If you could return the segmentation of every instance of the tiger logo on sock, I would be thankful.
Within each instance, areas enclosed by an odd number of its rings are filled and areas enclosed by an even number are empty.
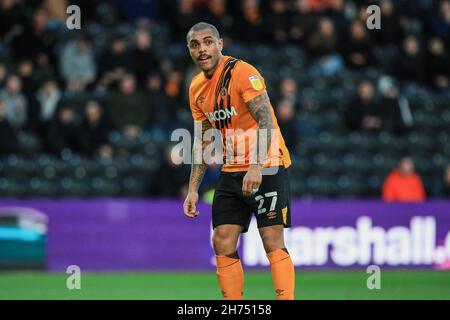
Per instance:
[[[286,290],[278,289],[275,291],[277,296],[281,296],[284,295],[284,291]]]

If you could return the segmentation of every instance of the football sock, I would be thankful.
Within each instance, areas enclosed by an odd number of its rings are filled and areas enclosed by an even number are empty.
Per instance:
[[[237,254],[230,256],[216,256],[216,260],[217,274],[219,285],[221,289],[222,294],[225,300],[242,300],[243,296],[244,276],[241,262]]]
[[[278,249],[267,254],[267,256],[270,262],[273,281],[277,300],[294,300],[295,276],[294,266],[287,250],[285,249]]]

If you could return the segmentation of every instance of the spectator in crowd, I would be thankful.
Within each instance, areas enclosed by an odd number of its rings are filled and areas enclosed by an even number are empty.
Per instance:
[[[81,142],[84,153],[92,157],[98,156],[102,157],[106,156],[110,157],[113,153],[113,149],[109,143],[108,136],[111,130],[111,128],[108,119],[98,101],[94,100],[89,100],[86,104],[84,110],[84,115],[81,127]]]
[[[335,27],[333,22],[330,18],[322,17],[318,22],[317,28],[315,30],[310,36],[308,40],[307,47],[311,55],[321,57],[328,55],[337,51],[338,38],[337,37]]]
[[[101,58],[99,63],[101,74],[108,73],[115,73],[119,71],[123,72],[132,70],[133,64],[132,56],[128,50],[126,41],[123,35],[116,35],[112,40],[108,51]]]
[[[317,23],[318,19],[316,13],[311,11],[309,4],[309,0],[296,0],[294,4],[294,9],[290,17],[289,37],[291,42],[297,44],[304,46],[305,42],[305,39],[307,39]]]
[[[5,85],[8,74],[7,65],[4,63],[0,61],[0,88],[4,86]]]
[[[136,32],[135,39],[135,43],[132,54],[133,70],[137,77],[138,83],[143,86],[145,85],[145,81],[147,76],[150,72],[155,72],[159,70],[160,62],[153,51],[152,46],[152,37],[149,31],[142,29]]]
[[[384,129],[397,135],[402,135],[412,129],[413,123],[413,118],[408,99],[405,97],[400,95],[399,89],[392,77],[384,76],[379,79],[378,86],[382,99],[379,107]]]
[[[55,79],[49,79],[43,83],[41,87],[36,94],[37,104],[36,108],[30,108],[30,126],[32,130],[39,136],[43,137],[47,134],[48,127],[52,119],[53,119],[58,106],[62,95],[57,83]]]
[[[264,43],[269,39],[266,21],[262,15],[260,8],[260,4],[259,0],[243,0],[241,3],[241,9],[240,14],[241,16],[234,21],[234,34],[237,39],[247,44],[252,43]]]
[[[64,149],[68,149],[74,153],[78,153],[83,150],[81,141],[82,131],[75,118],[75,113],[73,108],[70,104],[62,103],[49,126],[47,134],[47,140],[49,144],[50,151],[56,155],[61,156],[61,154]]]
[[[404,33],[402,28],[400,24],[401,22],[400,18],[396,11],[392,1],[390,0],[381,0],[380,2],[381,16],[380,21],[382,21],[382,29],[374,29],[369,32],[374,36],[374,39],[379,46],[384,47],[392,45],[399,46],[401,42],[404,37]]]
[[[28,107],[26,98],[22,91],[22,83],[20,79],[17,75],[10,75],[7,80],[6,88],[0,91],[0,97],[4,102],[6,106],[6,117],[10,123],[16,130],[20,130],[24,129],[28,121],[27,108]]]
[[[358,20],[354,20],[350,26],[350,31],[349,35],[345,41],[344,52],[344,58],[348,67],[352,68],[357,69],[367,68],[373,64],[372,46],[372,41],[368,33],[366,28],[363,23]]]
[[[314,110],[316,109],[317,105],[313,99],[309,96],[303,96],[299,102],[299,112],[296,112],[296,116],[298,123],[299,136],[304,137],[317,137],[320,132],[321,128],[320,129],[321,124],[318,120]]]
[[[169,145],[166,149],[164,158],[161,162],[158,172],[158,179],[156,180],[152,194],[174,198],[183,198],[187,194],[188,182],[187,178],[189,175],[189,167],[182,163],[181,156],[171,152],[173,146]]]
[[[400,162],[397,168],[390,173],[383,184],[382,189],[382,197],[384,201],[391,202],[418,202],[426,200],[426,195],[421,178],[415,173],[413,160],[409,157],[403,157]]]
[[[288,37],[288,33],[289,23],[287,11],[287,4],[285,0],[272,0],[270,3],[270,10],[266,19],[273,41],[277,43],[283,43],[287,42]]]
[[[168,97],[163,87],[163,79],[159,73],[152,73],[148,75],[147,81],[146,92],[148,96],[150,114],[149,121],[152,125],[157,125],[168,128],[172,125],[174,120],[173,117],[176,112],[176,104],[173,103],[173,100]]]
[[[52,63],[55,63],[54,47],[56,42],[56,38],[52,31],[48,30],[48,17],[46,13],[42,8],[38,8],[33,13],[32,19],[31,23],[26,23],[23,25],[17,25],[15,35],[11,41],[11,44],[15,59],[21,60],[24,59],[31,59],[35,62],[42,60],[46,60]]]
[[[419,43],[415,36],[409,35],[404,39],[403,44],[402,51],[397,60],[395,68],[395,74],[403,83],[407,85],[413,83],[420,84],[424,78],[424,69],[423,58]]]
[[[26,59],[19,62],[17,66],[17,74],[21,80],[22,84],[22,91],[26,97],[27,101],[31,104],[35,97],[35,93],[37,89],[37,82],[35,78],[33,73],[34,71],[34,67],[33,63],[31,59]]]
[[[344,0],[332,0],[330,4],[330,5],[325,12],[326,16],[327,16],[332,19],[338,33],[339,34],[343,34],[348,30],[348,26],[349,22],[347,18],[345,13],[345,9],[346,1]]]
[[[38,108],[38,102],[36,97],[36,93],[38,86],[38,82],[35,76],[34,71],[34,65],[31,59],[26,59],[18,62],[16,72],[21,81],[22,85],[22,91],[26,99],[27,103],[27,122],[24,129],[27,131],[29,131],[37,133],[35,124],[36,118],[34,113]]]
[[[97,72],[97,67],[92,49],[89,41],[85,35],[79,35],[77,39],[73,41],[69,41],[64,48],[60,56],[60,68],[62,77],[66,81],[68,89],[72,91],[83,91],[93,80],[94,82]]]
[[[444,39],[449,43],[450,37],[450,0],[441,0],[438,5],[438,10],[437,14],[433,14],[429,15],[428,23],[433,34],[437,37]]]
[[[198,22],[200,18],[199,11],[197,11],[194,5],[194,0],[180,0],[176,1],[177,5],[174,15],[175,18],[173,22],[173,28],[172,39],[176,41],[185,41],[185,35],[191,26]]]
[[[338,38],[333,21],[327,17],[323,17],[319,20],[317,30],[311,34],[307,42],[307,49],[312,56],[316,57],[314,67],[322,73],[329,75],[335,74],[341,70],[343,65],[342,57],[337,52]]]
[[[297,144],[299,140],[299,134],[297,126],[297,121],[295,115],[295,109],[293,104],[291,100],[281,100],[277,105],[276,111],[277,115],[278,123],[286,145],[289,150],[295,150]]]
[[[27,22],[27,18],[23,6],[20,2],[13,0],[2,0],[0,3],[0,38],[7,42],[9,42],[16,36],[24,32],[24,27]]]
[[[374,88],[373,84],[369,80],[364,80],[359,83],[357,96],[350,102],[345,114],[345,124],[348,129],[351,130],[379,131],[383,125],[383,121],[379,104],[376,100]]]
[[[285,77],[281,79],[279,89],[279,96],[278,94],[277,100],[289,100],[294,106],[295,107],[298,101],[298,89],[296,80],[292,77]]]
[[[438,38],[431,38],[428,43],[428,53],[426,61],[427,69],[426,67],[427,77],[427,81],[430,86],[443,91],[450,89],[450,56],[446,53],[443,41]]]
[[[434,185],[434,196],[439,197],[450,198],[450,164],[447,164],[442,173],[440,173]]]
[[[376,65],[378,70],[388,73],[393,69],[393,66],[398,58],[399,50],[402,40],[405,36],[405,32],[402,27],[401,21],[405,20],[396,10],[392,1],[390,0],[380,0],[381,16],[380,20],[382,24],[380,29],[366,30],[373,40],[372,43],[372,51]]]
[[[168,97],[172,99],[179,100],[177,99],[181,97],[182,81],[183,78],[181,72],[177,70],[173,70],[169,72],[165,86],[165,91]]]
[[[65,22],[67,18],[67,9],[69,6],[69,0],[43,0],[42,3],[42,8],[43,8],[52,24],[60,24],[65,23]]]
[[[149,103],[147,97],[137,88],[135,76],[128,73],[121,79],[118,91],[113,91],[108,94],[108,102],[107,104],[111,118],[113,126],[122,131],[127,138],[132,139],[136,138],[149,123]]]
[[[4,101],[0,97],[0,152],[0,156],[11,154],[22,153],[22,148],[17,138],[16,132],[12,126],[9,122],[6,116],[6,105]]]
[[[220,30],[221,34],[224,39],[224,42],[228,42],[230,34],[230,30],[233,20],[229,14],[227,8],[227,4],[226,0],[211,0],[206,2],[206,6],[205,21],[214,25]]]
[[[370,1],[371,0],[356,0],[357,2],[355,3],[356,7],[354,7],[355,13],[354,11],[353,18],[358,20],[362,22],[368,21],[369,15],[370,15],[368,11],[367,10],[368,6],[372,4]]]

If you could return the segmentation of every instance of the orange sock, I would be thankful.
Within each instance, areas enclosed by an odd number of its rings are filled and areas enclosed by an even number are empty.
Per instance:
[[[290,257],[290,256],[285,249],[278,249],[267,254],[267,256],[270,262],[273,281],[277,300],[294,300],[295,277],[295,273],[294,266]]]
[[[225,300],[242,300],[243,298],[244,275],[242,266],[239,258],[231,258],[227,256],[216,256],[217,268],[217,275],[220,288],[221,288],[222,294]]]

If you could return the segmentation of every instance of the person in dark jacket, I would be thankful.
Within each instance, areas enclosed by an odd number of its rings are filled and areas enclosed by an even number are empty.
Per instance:
[[[135,37],[135,43],[134,47],[132,51],[132,57],[134,74],[136,74],[139,85],[144,85],[148,73],[158,71],[161,63],[155,54],[152,47],[152,37],[149,31],[143,29],[137,31]]]
[[[443,171],[439,172],[439,174],[434,184],[433,189],[433,195],[437,197],[448,198],[450,198],[450,163],[448,164],[447,164]]]
[[[424,64],[423,57],[418,39],[414,36],[410,35],[404,39],[403,44],[403,50],[398,59],[395,65],[395,75],[404,83],[422,83],[424,79]]]
[[[5,116],[6,107],[4,101],[0,99],[0,156],[10,154],[18,153],[22,153],[22,148],[17,138],[16,132]]]
[[[376,131],[381,130],[383,123],[380,113],[381,111],[380,107],[375,98],[373,84],[367,80],[360,81],[358,88],[358,94],[350,103],[348,108],[345,113],[345,125],[350,130],[355,130]]]
[[[148,98],[144,93],[137,89],[135,76],[132,74],[125,74],[120,82],[118,91],[113,91],[109,93],[107,108],[108,108],[108,113],[111,117],[112,123],[116,128],[120,130],[130,139],[135,139],[149,123],[149,102]]]
[[[431,38],[428,43],[428,49],[426,63],[426,75],[428,84],[433,87],[444,91],[450,89],[450,55],[446,52],[444,44],[442,40],[438,38]]]
[[[61,104],[56,114],[56,117],[52,121],[49,126],[47,138],[51,152],[57,155],[61,155],[61,153],[65,148],[75,153],[81,152],[83,150],[81,140],[82,131],[80,126],[75,122],[75,113],[73,107],[67,104]]]
[[[84,111],[84,118],[81,127],[82,131],[81,140],[83,151],[90,156],[94,157],[112,153],[112,148],[109,144],[108,136],[112,128],[108,120],[108,119],[98,101],[91,100],[86,103]]]
[[[289,100],[286,99],[281,101],[277,104],[276,112],[277,114],[278,123],[286,144],[289,150],[295,150],[297,144],[299,140],[299,134],[297,126],[297,122],[295,116],[295,111],[294,104]]]

